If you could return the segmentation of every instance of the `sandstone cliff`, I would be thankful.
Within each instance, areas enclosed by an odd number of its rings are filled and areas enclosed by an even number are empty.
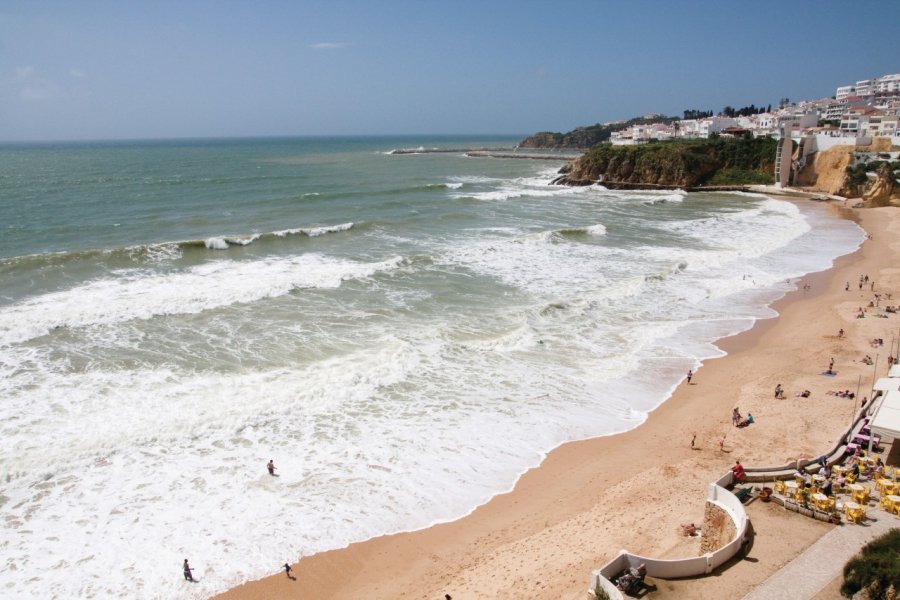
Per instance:
[[[856,196],[860,193],[856,183],[848,182],[848,170],[854,161],[854,153],[859,152],[880,153],[898,150],[891,145],[891,140],[886,138],[875,138],[870,146],[840,145],[815,154],[813,160],[809,161],[799,173],[795,181],[798,186],[814,191],[849,197]],[[882,184],[879,193],[883,194],[884,184]],[[892,193],[895,197],[898,191],[894,189]]]
[[[816,153],[813,160],[808,162],[798,175],[796,181],[799,186],[833,195],[838,194],[843,190],[846,177],[846,171],[852,162],[855,147],[851,145],[833,146],[825,151]]]

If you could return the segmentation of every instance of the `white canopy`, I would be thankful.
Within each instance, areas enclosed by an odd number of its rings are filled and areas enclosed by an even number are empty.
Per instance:
[[[890,368],[888,373],[888,377],[895,378],[900,378],[900,364],[895,364]]]
[[[900,439],[900,391],[893,389],[886,392],[882,401],[870,421],[870,430],[875,434],[882,436],[883,438]]]
[[[872,390],[881,391],[896,390],[900,389],[900,379],[888,377],[884,377],[877,380]]]

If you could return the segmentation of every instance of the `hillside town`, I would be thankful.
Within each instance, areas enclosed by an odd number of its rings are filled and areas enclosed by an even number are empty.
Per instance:
[[[848,138],[854,138],[853,145],[867,145],[873,137],[889,137],[894,145],[900,145],[900,74],[891,74],[838,87],[834,97],[792,103],[786,98],[775,108],[758,109],[747,115],[745,110],[738,111],[742,116],[725,114],[736,112],[731,110],[701,118],[687,118],[668,123],[661,122],[636,124],[626,129],[612,133],[610,142],[615,145],[641,144],[656,140],[708,138],[712,136],[733,137],[781,137],[785,131],[794,139],[815,136],[819,151],[837,144],[849,144]],[[648,120],[663,115],[651,114],[643,117]],[[685,111],[685,117],[697,111]]]

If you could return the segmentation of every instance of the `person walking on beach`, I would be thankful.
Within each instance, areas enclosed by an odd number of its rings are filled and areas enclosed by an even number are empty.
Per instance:
[[[275,467],[273,459],[269,459],[271,460],[267,463],[267,469],[270,475],[274,477],[275,473],[276,467]]]
[[[688,369],[690,370],[687,372],[687,382],[690,386],[693,374],[692,370]]]
[[[781,399],[783,396],[783,389],[780,383],[778,384],[777,384],[775,389],[774,394],[775,399]]]
[[[183,562],[183,571],[184,579],[191,582],[195,582],[192,575],[192,570],[188,562],[188,559],[185,558]]]
[[[289,579],[293,579],[295,578],[291,576],[291,573],[292,569],[289,563],[285,563],[283,566],[284,571],[285,570],[286,575]]]

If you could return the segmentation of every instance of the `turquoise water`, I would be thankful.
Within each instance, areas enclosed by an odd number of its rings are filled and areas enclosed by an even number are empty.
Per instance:
[[[0,541],[9,557],[0,584],[16,597],[202,597],[274,570],[285,561],[389,532],[419,528],[460,516],[513,485],[518,476],[561,442],[633,429],[703,359],[720,354],[713,342],[772,314],[767,305],[792,287],[787,280],[826,267],[862,242],[860,229],[817,208],[745,194],[698,195],[681,192],[623,192],[547,185],[563,162],[465,157],[458,153],[391,155],[402,147],[509,147],[517,139],[424,137],[186,141],[0,146],[0,462],[4,527]],[[192,587],[175,586],[185,556],[202,582]],[[273,458],[281,476],[270,478],[263,467]]]

